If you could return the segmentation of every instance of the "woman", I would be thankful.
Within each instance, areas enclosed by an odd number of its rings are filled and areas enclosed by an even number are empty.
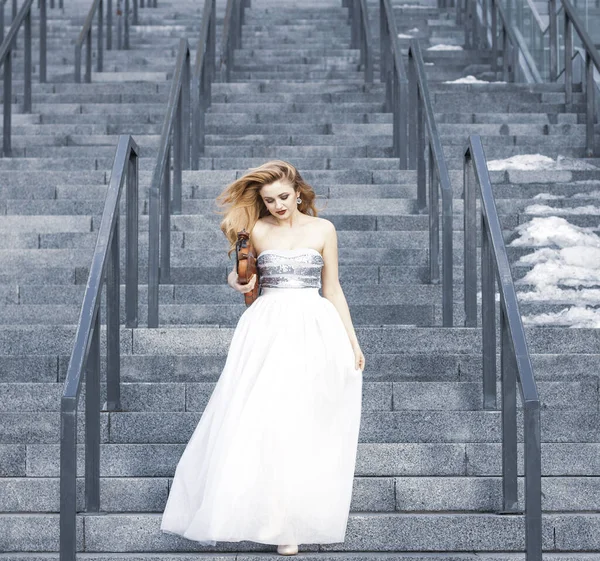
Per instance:
[[[199,422],[178,463],[161,523],[161,531],[177,534],[205,545],[215,545],[217,541],[250,541],[277,545],[279,554],[297,554],[299,543],[339,543],[344,542],[351,498],[361,412],[362,374],[365,363],[338,278],[338,253],[336,231],[331,221],[316,217],[315,193],[291,164],[276,159],[250,171],[227,187],[217,200],[227,208],[220,226],[230,243],[229,256],[234,252],[237,233],[245,227],[257,253],[260,295],[241,315],[232,337],[225,366]],[[247,286],[238,283],[235,263],[227,283],[241,294],[251,290],[257,281],[255,275]]]

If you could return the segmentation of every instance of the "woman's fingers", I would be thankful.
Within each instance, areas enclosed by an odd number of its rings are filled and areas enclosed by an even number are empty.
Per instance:
[[[239,284],[239,281],[238,283],[240,287],[240,292],[245,293],[249,292],[253,290],[256,282],[256,274],[254,274],[251,278],[249,282],[246,284]]]

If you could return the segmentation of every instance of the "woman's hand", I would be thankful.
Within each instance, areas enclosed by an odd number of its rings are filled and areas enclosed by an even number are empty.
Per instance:
[[[361,350],[359,345],[356,343],[357,344],[353,344],[353,348],[355,356],[355,368],[356,370],[361,369],[359,370],[364,370],[365,364],[365,359],[364,355]]]
[[[240,284],[238,280],[238,275],[233,270],[229,277],[229,285],[236,290],[242,293],[246,293],[252,291],[257,281],[257,275],[255,274],[251,277],[250,281],[246,284]]]

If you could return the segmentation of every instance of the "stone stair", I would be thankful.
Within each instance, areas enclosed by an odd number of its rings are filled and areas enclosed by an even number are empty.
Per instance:
[[[441,328],[441,286],[427,283],[428,217],[416,211],[416,172],[400,169],[391,151],[391,115],[383,112],[384,84],[364,84],[358,51],[350,49],[346,9],[336,0],[287,5],[271,0],[252,0],[231,83],[215,83],[201,170],[183,172],[183,213],[172,218],[172,284],[160,286],[160,329],[146,330],[147,195],[177,41],[182,33],[194,44],[199,27],[199,2],[159,2],[160,8],[140,10],[140,26],[133,26],[130,56],[106,53],[106,75],[94,75],[92,86],[71,84],[59,63],[53,83],[34,87],[34,116],[19,116],[14,158],[0,160],[0,542],[0,560],[27,561],[58,558],[60,400],[118,133],[131,132],[142,148],[140,187],[140,328],[121,328],[122,412],[101,412],[101,514],[78,515],[79,557],[97,560],[175,560],[220,555],[273,556],[276,546],[247,542],[220,542],[214,549],[159,532],[160,519],[176,464],[222,371],[234,326],[245,308],[242,298],[225,284],[230,265],[213,198],[240,173],[271,158],[284,158],[296,165],[318,195],[317,206],[338,230],[341,281],[366,359],[362,420],[353,495],[346,539],[343,544],[300,544],[300,555],[342,558],[364,556],[416,561],[502,561],[524,559],[523,515],[496,515],[501,508],[501,411],[482,409],[480,330],[473,328]],[[543,543],[545,560],[598,559],[600,527],[598,381],[600,342],[597,329],[526,326],[526,334],[542,402]],[[449,165],[455,200],[455,325],[462,326],[462,152],[468,134],[481,133],[489,160],[533,152],[577,158],[583,155],[580,98],[573,112],[567,112],[558,87],[491,84],[443,84],[467,74],[490,79],[490,57],[482,52],[424,51],[434,105]],[[491,173],[506,242],[516,238],[515,228],[531,219],[528,209],[537,194],[591,193],[599,188],[600,172],[572,159],[570,168],[557,171],[495,171]],[[425,0],[408,8],[398,0],[395,7],[400,34],[418,28],[424,44],[460,44],[461,34],[448,13]],[[514,277],[521,280],[532,267],[517,261],[533,247],[508,246]],[[523,314],[552,311],[557,302],[521,300]],[[52,27],[60,38],[76,36],[73,20],[63,16]],[[78,448],[78,499],[83,509],[84,448]],[[567,216],[575,225],[599,228],[593,213]],[[544,200],[557,208],[589,204],[593,198]],[[519,410],[519,471],[522,476],[522,416]],[[80,415],[78,431],[83,444],[84,416]],[[142,80],[122,81],[128,71]],[[530,288],[519,284],[520,297]]]

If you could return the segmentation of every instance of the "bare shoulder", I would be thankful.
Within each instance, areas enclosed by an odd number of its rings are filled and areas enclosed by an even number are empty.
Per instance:
[[[313,217],[318,221],[317,223],[323,230],[325,233],[335,231],[335,227],[333,223],[329,220],[321,217]]]
[[[325,241],[330,240],[336,236],[336,232],[335,225],[329,220],[324,218],[316,217],[317,222],[316,223],[320,230]]]

